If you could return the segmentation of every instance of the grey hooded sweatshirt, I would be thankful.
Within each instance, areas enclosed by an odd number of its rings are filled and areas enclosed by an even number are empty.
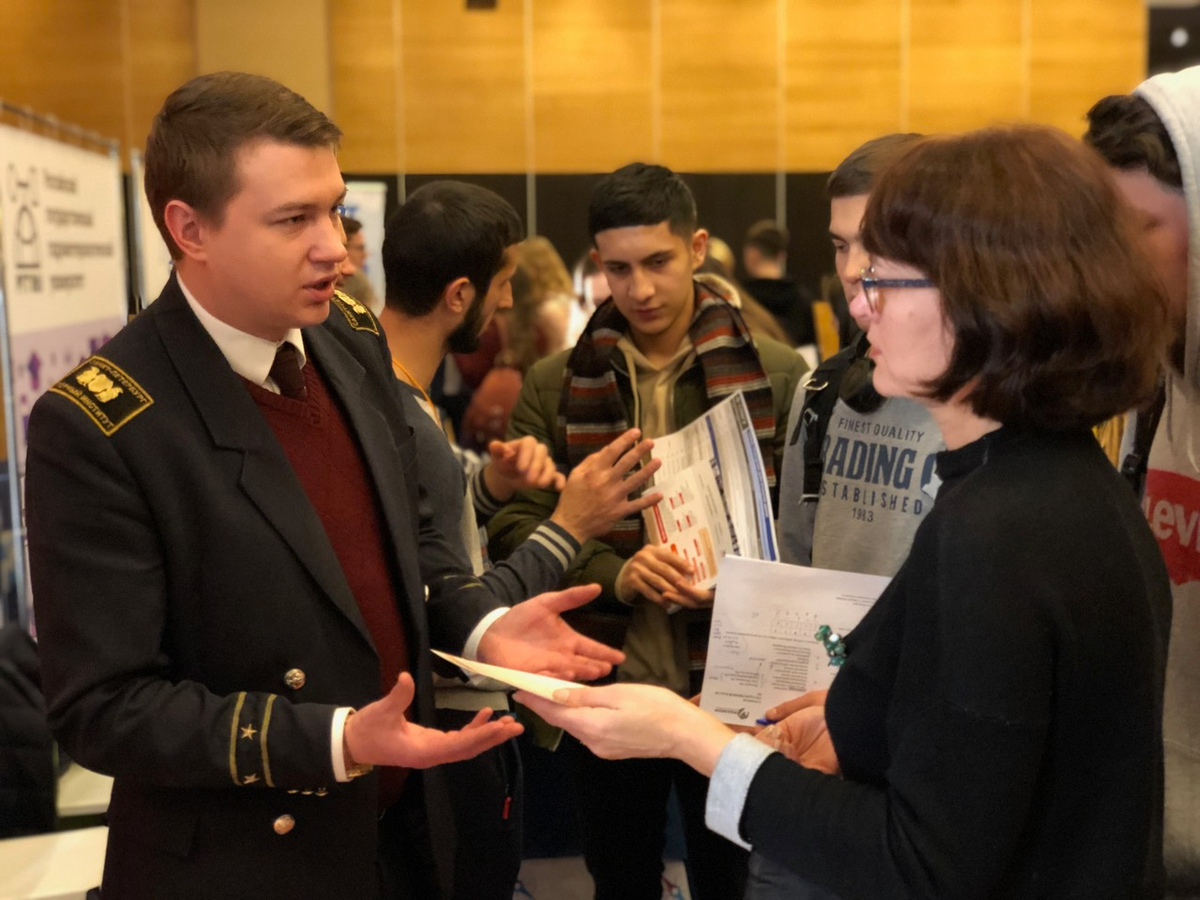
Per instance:
[[[1200,898],[1200,168],[1200,66],[1148,79],[1135,91],[1152,105],[1169,132],[1180,164],[1188,216],[1190,239],[1184,373],[1172,369],[1167,373],[1166,404],[1150,453],[1144,505],[1150,523],[1165,558],[1172,581],[1174,607],[1168,659],[1164,707],[1165,813],[1164,851],[1169,897]]]

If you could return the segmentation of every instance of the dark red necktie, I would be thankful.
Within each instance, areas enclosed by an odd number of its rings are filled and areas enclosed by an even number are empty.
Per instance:
[[[293,399],[302,400],[306,398],[305,380],[300,365],[298,353],[294,345],[285,341],[277,350],[269,375],[278,387],[282,395]]]

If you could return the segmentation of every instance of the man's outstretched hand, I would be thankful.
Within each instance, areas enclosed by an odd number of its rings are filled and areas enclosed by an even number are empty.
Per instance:
[[[508,441],[492,440],[487,448],[491,459],[483,472],[484,482],[496,501],[507,502],[517,491],[529,489],[543,489],[562,490],[567,480],[558,472],[546,446],[530,435]]]
[[[347,767],[357,764],[400,766],[418,769],[468,759],[521,733],[523,727],[509,716],[490,722],[491,709],[481,709],[470,723],[460,730],[445,732],[415,724],[405,716],[415,693],[412,676],[406,672],[400,675],[396,684],[386,697],[365,706],[347,718],[343,734],[343,748]]]
[[[661,467],[661,460],[648,458],[654,442],[649,440],[639,441],[641,432],[637,429],[630,429],[601,449],[591,454],[572,469],[550,520],[562,527],[581,543],[604,534],[619,520],[648,508],[662,499],[661,492],[651,491],[642,496],[636,496]]]
[[[561,613],[584,605],[599,595],[599,585],[584,585],[557,592],[543,593],[513,607],[490,626],[479,642],[477,656],[481,662],[577,681],[590,681],[607,675],[613,667],[625,659],[622,653],[576,632],[562,620]]]

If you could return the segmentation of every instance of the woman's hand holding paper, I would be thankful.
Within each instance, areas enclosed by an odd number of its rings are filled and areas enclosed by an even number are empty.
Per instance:
[[[521,691],[514,698],[552,724],[567,730],[598,756],[608,759],[622,759],[640,757],[667,757],[680,759],[703,774],[710,775],[723,748],[734,736],[732,731],[713,717],[667,689],[638,684],[616,684],[602,687],[558,691],[553,702]]]
[[[756,734],[756,738],[801,765],[830,774],[840,774],[840,765],[825,723],[824,702],[826,690],[809,692],[794,700],[783,703],[768,711],[768,718],[782,717]]]

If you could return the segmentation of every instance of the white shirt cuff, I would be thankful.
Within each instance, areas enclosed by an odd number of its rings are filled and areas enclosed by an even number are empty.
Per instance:
[[[354,710],[349,707],[343,707],[335,710],[332,721],[331,734],[331,753],[333,772],[337,782],[346,782],[350,780],[346,773],[344,754],[344,731],[346,719]],[[476,660],[479,643],[484,634],[491,625],[508,611],[508,607],[501,607],[487,614],[472,631],[463,649],[462,656],[467,659]]]
[[[344,783],[350,780],[346,772],[344,753],[344,731],[346,719],[354,710],[349,707],[343,707],[335,710],[332,721],[331,736],[331,748],[332,764],[335,780]]]
[[[509,607],[500,607],[490,612],[484,616],[471,632],[465,644],[461,655],[466,659],[476,662],[479,643],[487,630],[501,617],[509,611]]]
[[[705,815],[708,828],[747,850],[753,849],[740,835],[740,825],[746,799],[751,783],[764,761],[775,751],[749,734],[739,734],[723,748],[711,777],[707,797]]]

